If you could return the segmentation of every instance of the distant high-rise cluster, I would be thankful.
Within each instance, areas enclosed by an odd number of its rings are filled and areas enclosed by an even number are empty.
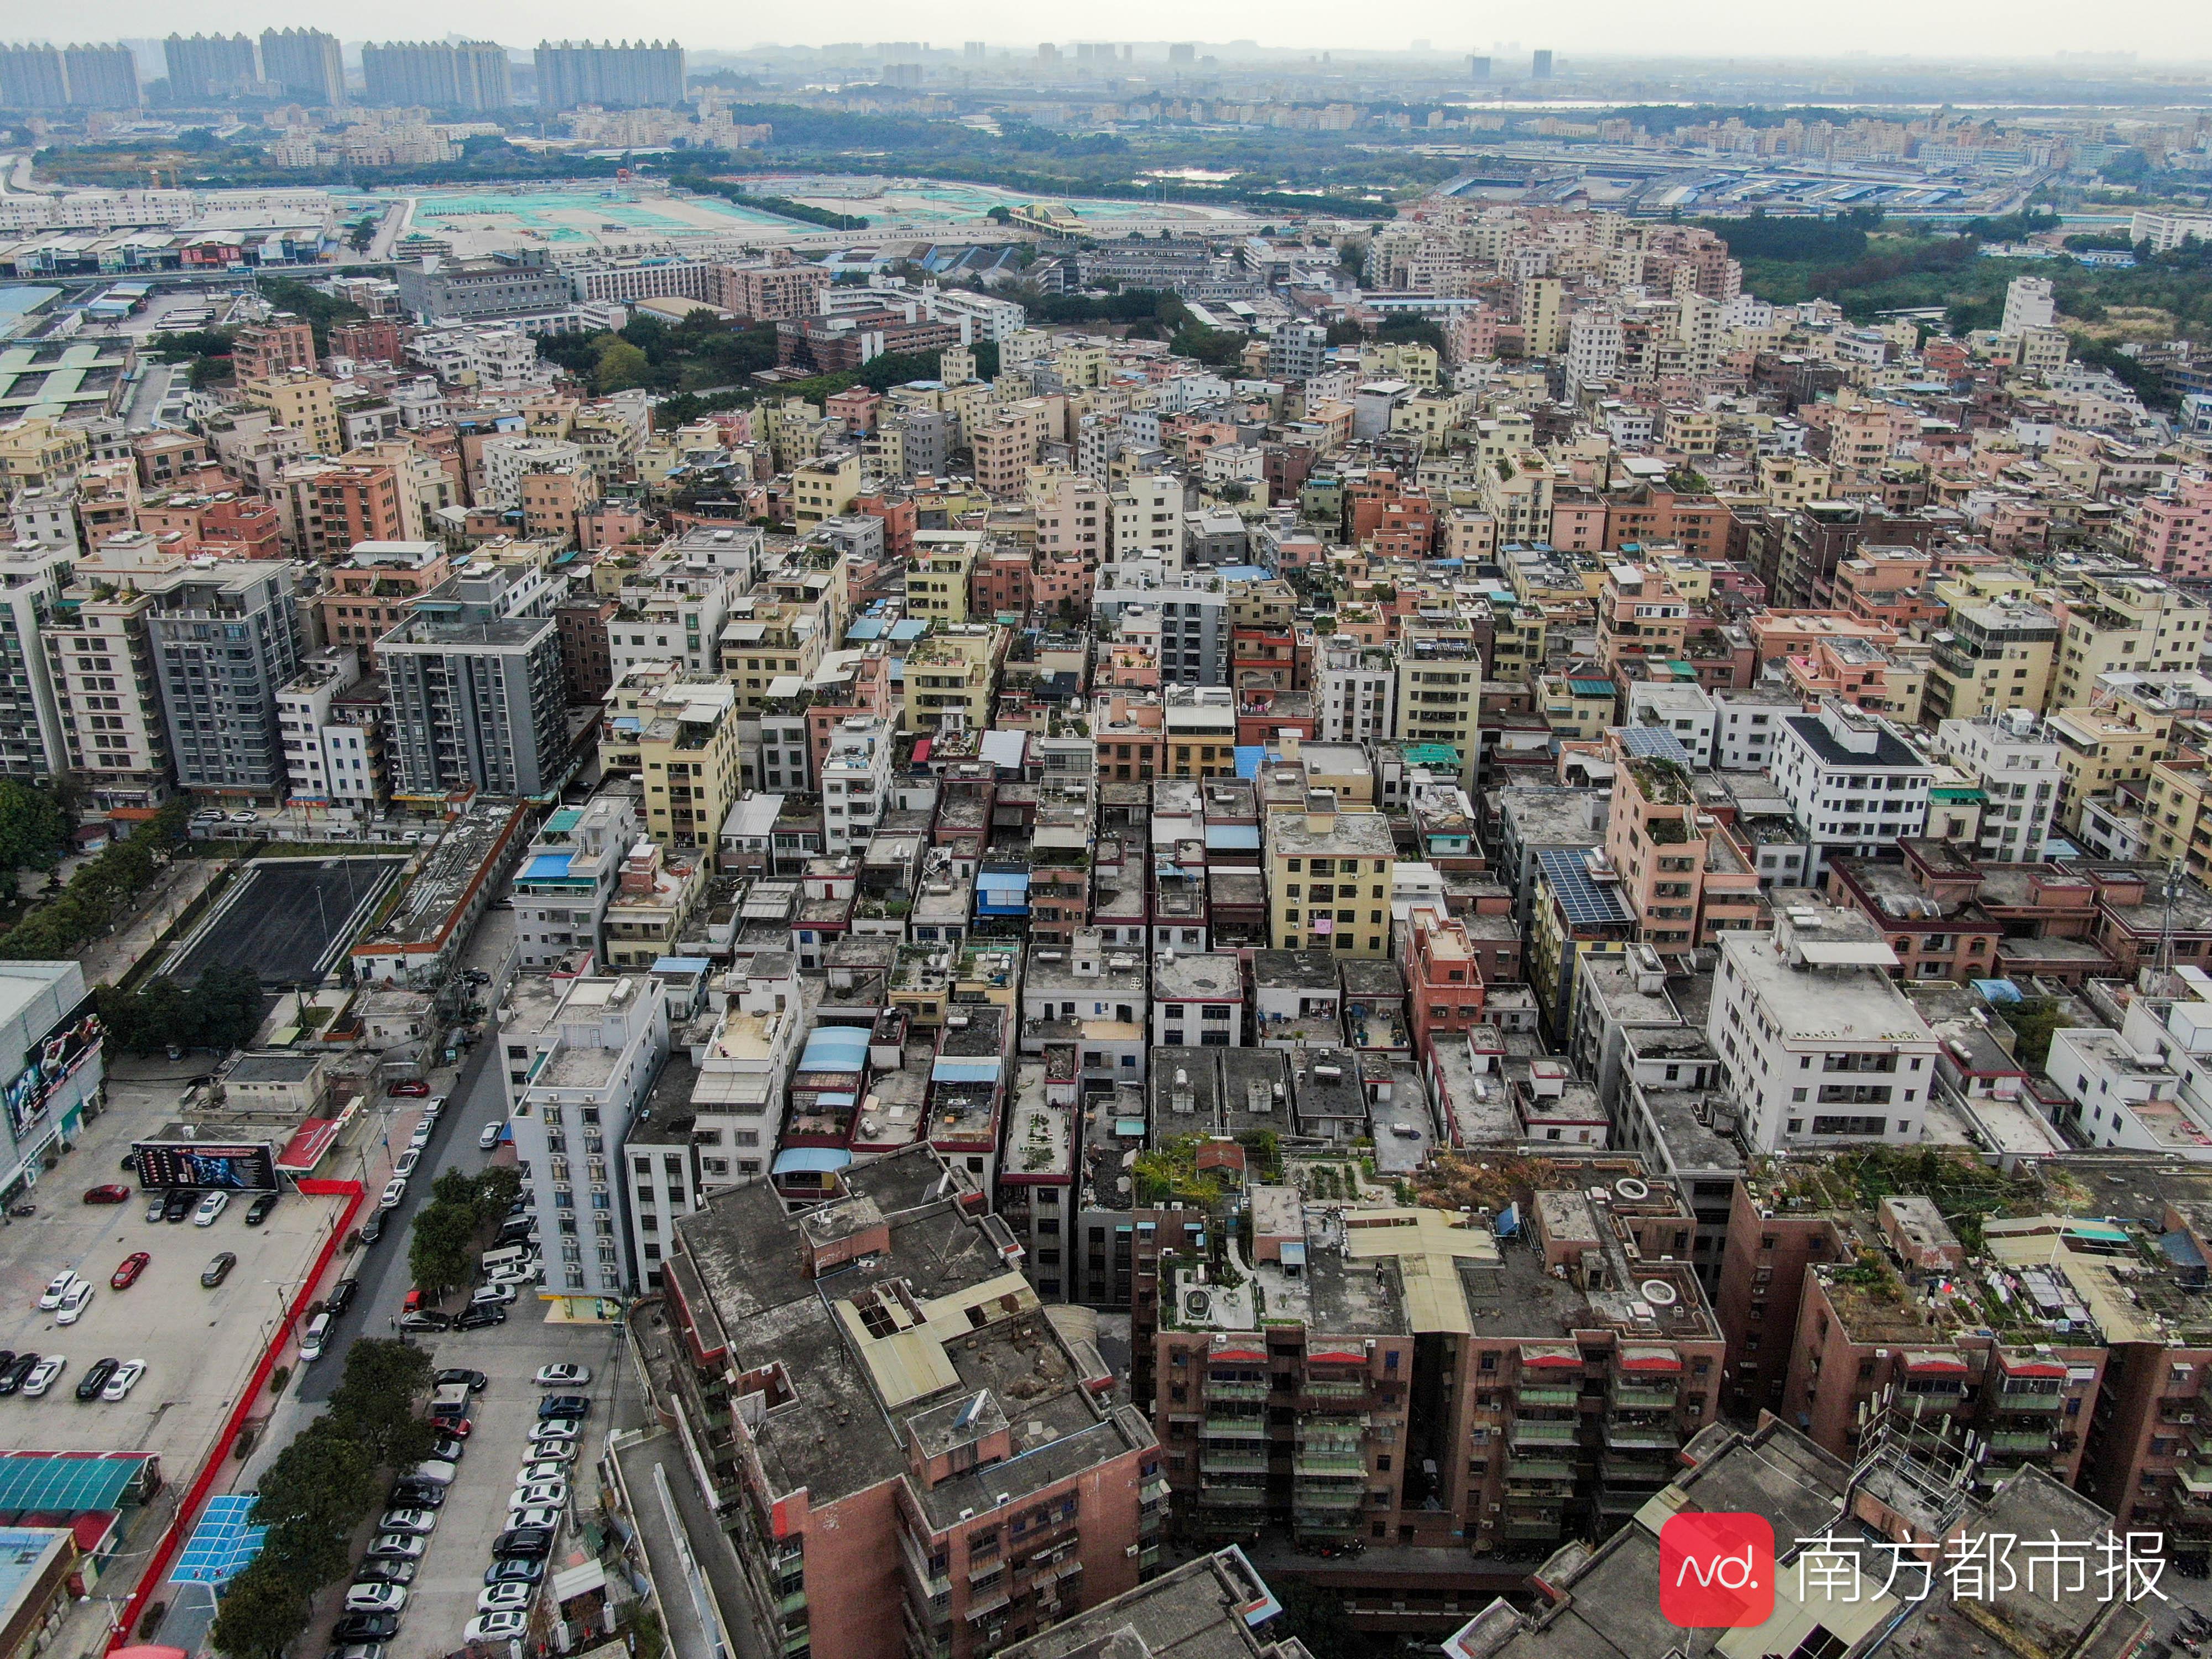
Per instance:
[[[0,46],[0,107],[25,110],[136,108],[142,100],[135,62],[128,48],[120,45],[71,45],[67,47],[31,44]]]
[[[189,38],[173,33],[164,43],[170,102],[190,103],[224,98],[252,90],[259,80],[252,40],[244,33],[203,35],[197,33]]]
[[[335,36],[322,31],[289,27],[282,31],[264,29],[260,39],[264,79],[281,88],[286,96],[326,106],[335,106],[344,103],[344,80],[340,42]]]
[[[539,105],[546,110],[562,110],[588,105],[613,108],[672,105],[683,102],[685,95],[685,61],[684,49],[674,42],[562,43],[540,42],[535,53]]]
[[[495,42],[475,41],[454,44],[443,42],[397,42],[364,45],[362,53],[366,100],[372,106],[424,106],[434,109],[488,112],[513,106],[512,79],[505,49]]]

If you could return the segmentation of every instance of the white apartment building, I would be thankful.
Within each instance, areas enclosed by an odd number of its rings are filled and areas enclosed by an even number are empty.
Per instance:
[[[1244,1046],[1243,974],[1240,956],[1231,951],[1191,953],[1167,950],[1154,956],[1152,994],[1152,1041],[1155,1046],[1218,1048]]]
[[[1985,799],[1976,851],[1979,859],[2007,864],[2039,860],[2053,821],[2062,778],[2059,744],[2039,735],[2040,723],[2032,710],[2013,708],[1992,716],[1946,720],[1938,723],[1936,745],[1954,763],[1978,777]]]
[[[887,805],[893,761],[895,724],[882,716],[848,717],[833,731],[823,765],[821,787],[824,815],[823,843],[825,854],[835,856],[864,846],[874,832]]]
[[[931,320],[960,328],[962,346],[981,342],[1000,343],[1026,327],[1026,309],[1016,301],[963,289],[926,286],[921,291],[921,309]]]
[[[383,781],[380,746],[374,713],[351,720],[332,712],[337,699],[357,684],[361,676],[357,653],[349,647],[325,651],[305,660],[300,674],[277,693],[278,723],[292,800],[340,806],[374,807]]]
[[[1387,738],[1395,729],[1398,672],[1395,653],[1387,647],[1364,645],[1352,635],[1337,635],[1322,642],[1315,655],[1315,707],[1317,738],[1323,742],[1362,743]]]
[[[1785,715],[1777,735],[1771,774],[1797,817],[1814,853],[1808,884],[1824,879],[1826,859],[1839,854],[1874,857],[1901,838],[1920,836],[1925,829],[1933,769],[1887,720],[1831,699],[1816,714]]]
[[[752,580],[752,564],[736,551],[738,544],[696,548],[690,537],[663,545],[614,594],[619,610],[606,622],[611,669],[616,678],[636,664],[674,660],[696,677],[720,677],[723,629]],[[747,530],[744,545],[757,550],[760,532]]]
[[[520,506],[523,478],[533,473],[578,468],[583,465],[582,447],[573,441],[518,435],[488,438],[483,447],[483,489],[477,504],[507,509]]]
[[[1568,328],[1567,372],[1569,396],[1575,397],[1583,386],[1613,379],[1618,374],[1624,336],[1620,318],[1613,311],[1595,309],[1576,313]]]
[[[598,962],[604,920],[629,849],[641,835],[636,795],[623,789],[598,794],[580,807],[562,807],[548,816],[515,871],[512,884],[520,966],[526,971],[541,970],[588,951]]]
[[[518,325],[510,323],[433,329],[419,332],[408,346],[408,356],[428,369],[443,384],[471,387],[483,392],[511,392],[553,383],[558,372],[555,365],[539,359],[534,337]]]
[[[2033,329],[2048,329],[2053,325],[2056,316],[2056,304],[2052,283],[2048,278],[2029,276],[2014,276],[2008,283],[1999,332],[2002,337],[2016,337]]]
[[[1784,717],[1802,713],[1802,699],[1786,694],[1757,689],[1722,688],[1711,693],[1715,713],[1714,764],[1723,770],[1759,770],[1766,768],[1772,759],[1775,740]]]
[[[1919,1142],[1940,1048],[1939,1040],[1889,976],[1899,960],[1867,917],[1809,902],[1779,910],[1771,933],[1726,932],[1708,1018],[1707,1038],[1721,1061],[1722,1086],[1738,1115],[1747,1149],[1754,1152]]]
[[[807,1004],[795,957],[762,955],[754,957],[741,984],[732,975],[727,1002],[708,1039],[694,1051],[700,1072],[692,1096],[695,1142],[700,1151],[702,1182],[709,1192],[766,1174],[780,1135],[787,1081],[808,1024]]]
[[[83,550],[78,514],[79,489],[76,481],[71,479],[19,490],[9,503],[9,512],[18,544],[31,544],[74,556]]]
[[[1133,562],[1146,557],[1158,557],[1169,570],[1181,568],[1182,552],[1182,525],[1185,502],[1182,481],[1169,474],[1130,477],[1112,495],[1112,556],[1116,563]]]
[[[622,1160],[624,1135],[668,1054],[670,1035],[665,987],[647,975],[592,975],[569,980],[524,975],[513,986],[501,1023],[505,1097],[517,1156],[531,1171],[530,1194],[546,1263],[542,1297],[568,1301],[573,1316],[596,1316],[598,1299],[623,1297],[637,1282],[623,1246],[627,1206]]]
[[[1638,681],[1628,687],[1627,722],[1630,726],[1651,726],[1673,732],[1698,769],[1709,769],[1713,765],[1718,716],[1711,694],[1696,684],[1668,684]]]

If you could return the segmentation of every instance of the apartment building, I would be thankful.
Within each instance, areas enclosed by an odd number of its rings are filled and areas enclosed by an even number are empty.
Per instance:
[[[1390,942],[1390,869],[1397,856],[1388,819],[1381,813],[1340,810],[1334,791],[1310,791],[1304,811],[1269,813],[1263,824],[1270,914],[1269,942],[1275,950],[1316,949],[1367,957],[1386,956]]]
[[[736,691],[726,680],[685,678],[664,685],[641,702],[636,714],[637,768],[642,790],[642,820],[647,834],[659,846],[671,849],[712,848],[741,786]]]
[[[452,573],[451,562],[440,543],[423,541],[371,541],[355,544],[343,561],[322,571],[323,586],[306,601],[315,618],[319,635],[327,645],[358,650],[368,662],[374,664],[376,643],[409,614],[409,602],[445,581]]]
[[[1935,771],[1888,720],[1829,698],[1814,714],[1787,715],[1781,720],[1774,745],[1771,774],[1807,835],[1813,858],[1808,878],[1818,878],[1820,862],[1834,853],[1870,857],[1899,839],[1923,834]]]
[[[394,795],[440,800],[455,790],[472,790],[498,797],[538,796],[558,787],[568,750],[559,627],[552,617],[476,617],[443,607],[418,610],[384,638],[378,653],[386,681],[386,716]]]
[[[139,588],[152,599],[146,620],[178,782],[182,788],[280,804],[289,781],[277,711],[279,693],[299,672],[304,649],[289,567],[275,562],[194,562],[182,568],[140,579]]]
[[[66,752],[63,718],[40,634],[56,616],[78,556],[74,550],[27,544],[0,550],[0,775],[27,779],[50,777]]]
[[[2148,574],[2086,575],[2080,597],[2066,600],[2049,708],[2087,706],[2100,675],[2120,672],[2167,672],[2197,666],[2207,644],[2205,603],[2161,579]]]
[[[2006,864],[2034,862],[2041,858],[2055,818],[2061,781],[2060,746],[2043,735],[2033,709],[2021,707],[1995,716],[1939,721],[1935,748],[1977,781],[1984,799],[1974,851],[1983,860]]]
[[[1409,622],[1401,629],[1397,659],[1395,727],[1392,735],[1409,742],[1450,746],[1457,756],[1462,787],[1472,787],[1482,754],[1480,725],[1483,665],[1481,647],[1466,623],[1422,620]]]
[[[596,963],[601,950],[603,922],[626,858],[639,836],[637,798],[627,791],[603,790],[580,807],[561,806],[545,818],[516,870],[512,888],[519,964],[525,972],[542,971],[588,954]]]
[[[1157,1443],[1139,1410],[1111,1403],[1111,1374],[1088,1341],[1072,1340],[1045,1316],[1006,1224],[964,1200],[970,1188],[926,1146],[912,1146],[845,1171],[823,1204],[789,1216],[766,1182],[718,1194],[675,1225],[676,1250],[663,1268],[676,1341],[657,1380],[706,1454],[699,1468],[723,1530],[693,1547],[733,1551],[762,1644],[787,1651],[889,1654],[916,1645],[960,1658],[996,1652],[1134,1588],[1155,1565],[1166,1499]]]
[[[78,775],[94,808],[106,814],[149,812],[167,800],[173,787],[168,732],[161,702],[161,676],[147,627],[154,596],[138,589],[114,591],[81,580],[68,587],[39,635],[70,769]]]
[[[1705,1034],[1721,1060],[1722,1086],[1750,1147],[1767,1153],[1785,1148],[1916,1144],[1921,1138],[1942,1045],[1889,975],[1899,959],[1869,918],[1808,901],[1778,911],[1771,933],[1729,932],[1720,937],[1721,961]]]
[[[506,1113],[517,1154],[532,1170],[531,1190],[546,1267],[541,1297],[566,1302],[572,1316],[596,1316],[600,1298],[622,1298],[634,1291],[636,1273],[624,1247],[628,1203],[622,1156],[625,1134],[668,1054],[670,1031],[665,987],[651,975],[635,974],[557,978],[526,975],[514,981],[500,1029]]]
[[[1393,735],[1396,728],[1397,662],[1394,653],[1387,647],[1366,644],[1353,635],[1340,634],[1316,643],[1313,667],[1316,738],[1327,742],[1369,743]]]
[[[890,789],[896,744],[893,724],[883,716],[853,716],[836,724],[822,765],[820,786],[823,805],[823,850],[831,857],[842,856],[866,845],[890,805]]]

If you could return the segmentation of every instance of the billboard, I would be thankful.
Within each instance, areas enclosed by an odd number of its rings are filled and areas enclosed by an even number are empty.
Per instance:
[[[21,1143],[28,1129],[46,1116],[52,1096],[99,1050],[104,1030],[97,1016],[88,1011],[88,1004],[82,1005],[24,1054],[22,1066],[0,1092],[15,1139]]]
[[[273,1142],[231,1143],[179,1139],[157,1139],[136,1142],[137,1177],[142,1187],[148,1189],[185,1188],[238,1191],[259,1191],[280,1189]]]

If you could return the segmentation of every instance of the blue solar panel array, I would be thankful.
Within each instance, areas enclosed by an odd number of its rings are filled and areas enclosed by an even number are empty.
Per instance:
[[[1582,851],[1556,848],[1538,850],[1536,857],[1559,900],[1569,924],[1626,924],[1634,920],[1614,887],[1591,881]]]
[[[170,1582],[222,1585],[236,1576],[260,1551],[268,1529],[246,1523],[258,1494],[221,1495],[211,1498],[177,1560]]]
[[[1668,761],[1689,769],[1693,764],[1690,755],[1675,733],[1664,726],[1638,725],[1611,728],[1624,752],[1631,756]]]

